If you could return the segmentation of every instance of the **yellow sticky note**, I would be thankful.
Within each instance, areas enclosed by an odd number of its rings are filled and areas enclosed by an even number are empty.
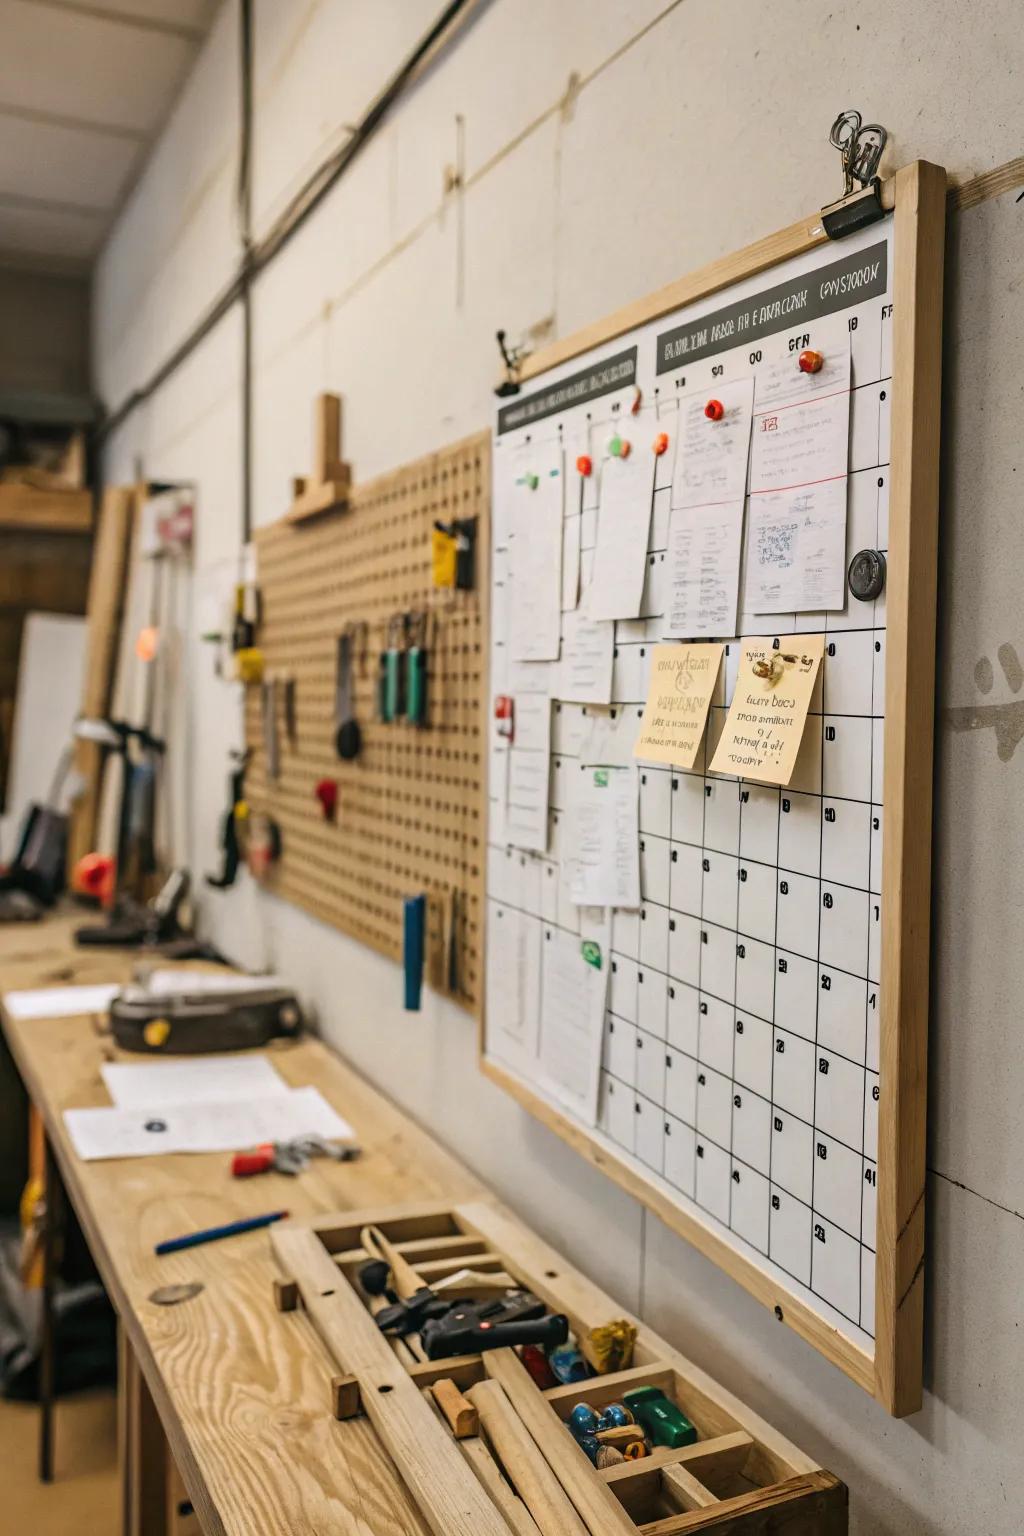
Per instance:
[[[784,787],[789,784],[795,767],[817,674],[824,653],[825,635],[797,635],[782,638],[778,650],[770,638],[753,638],[743,641],[732,703],[711,766],[711,770]]]
[[[457,546],[456,539],[435,525],[432,531],[432,557],[433,585],[437,588],[453,588],[456,583],[456,568]]]
[[[722,643],[704,642],[689,644],[658,644],[653,649],[649,686],[639,735],[634,748],[634,756],[647,761],[664,762],[686,769],[693,767],[704,730],[712,693],[717,679],[724,647]]]

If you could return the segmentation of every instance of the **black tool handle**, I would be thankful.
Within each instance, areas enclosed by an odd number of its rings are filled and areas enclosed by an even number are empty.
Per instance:
[[[556,1314],[540,1319],[515,1322],[489,1324],[485,1322],[449,1329],[440,1329],[428,1337],[424,1331],[423,1339],[429,1359],[442,1359],[458,1354],[483,1352],[491,1349],[529,1344],[550,1348],[565,1343],[569,1333],[569,1323],[566,1315]]]

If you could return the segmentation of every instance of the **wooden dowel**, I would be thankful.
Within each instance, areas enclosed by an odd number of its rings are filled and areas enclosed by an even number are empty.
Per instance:
[[[477,1409],[462,1393],[451,1378],[442,1378],[429,1388],[435,1402],[447,1421],[456,1439],[462,1439],[477,1435],[479,1431],[479,1421]]]
[[[635,1527],[612,1490],[600,1476],[536,1387],[522,1363],[510,1348],[501,1348],[486,1353],[482,1356],[488,1376],[503,1387],[513,1408],[593,1536],[635,1536]]]
[[[491,1452],[481,1438],[475,1437],[459,1442],[460,1448],[469,1465],[484,1489],[510,1525],[516,1536],[540,1536],[537,1525],[523,1502],[517,1495],[503,1475]]]
[[[495,1381],[484,1381],[469,1389],[468,1398],[478,1412],[480,1422],[507,1475],[532,1516],[543,1536],[587,1536],[586,1528],[559,1482],[518,1417],[501,1386]],[[553,1424],[552,1433],[568,1434],[560,1425]]]
[[[403,1299],[409,1298],[422,1288],[423,1283],[413,1267],[376,1226],[367,1226],[362,1229],[360,1240],[363,1247],[375,1257],[387,1263],[389,1267],[394,1291]]]

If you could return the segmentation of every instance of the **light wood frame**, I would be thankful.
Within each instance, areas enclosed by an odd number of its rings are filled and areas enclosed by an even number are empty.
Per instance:
[[[921,1406],[924,1269],[925,1154],[935,643],[943,272],[947,181],[944,169],[920,160],[903,168],[882,185],[882,203],[894,216],[893,408],[891,421],[889,553],[887,583],[882,904],[883,908],[877,1213],[875,1350],[869,1353],[828,1324],[821,1315],[695,1219],[650,1178],[510,1072],[486,1058],[484,1025],[480,1029],[480,1063],[483,1073],[732,1277],[896,1416],[911,1414]],[[680,307],[829,242],[818,213],[705,267],[528,358],[520,371],[524,382]]]

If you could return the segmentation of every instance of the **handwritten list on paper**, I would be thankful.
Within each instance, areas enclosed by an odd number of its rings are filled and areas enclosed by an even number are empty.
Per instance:
[[[776,363],[759,381],[752,437],[745,604],[747,611],[767,613],[816,611],[844,606],[850,397],[850,346],[847,334],[823,353],[824,362],[818,374],[800,374],[793,364]]]
[[[610,924],[604,921],[599,930],[588,927],[583,937],[553,927],[545,929],[541,953],[540,1066],[543,1086],[588,1124],[596,1123],[602,1046],[610,959]],[[585,958],[584,939],[590,939],[589,952],[600,964],[595,964]]]
[[[736,624],[744,507],[754,390],[753,378],[715,386],[714,398],[722,408],[721,420],[710,420],[706,414],[707,398],[705,392],[680,402],[677,452],[673,482],[668,544],[669,592],[664,633],[668,636],[694,637],[733,634]]]
[[[637,908],[640,904],[639,839],[639,776],[635,764],[620,768],[579,765],[569,795],[567,847],[566,857],[570,866],[570,890],[572,903],[581,906]]]
[[[725,645],[711,642],[690,644],[658,644],[653,650],[648,692],[639,734],[634,747],[634,757],[645,761],[662,762],[686,769],[693,767],[705,728],[708,710],[720,668]]]
[[[547,850],[550,776],[551,713],[550,699],[545,695],[516,695],[515,734],[508,756],[507,788],[504,827],[506,842],[523,849],[542,852]]]
[[[614,625],[610,622],[592,620],[581,609],[564,615],[562,650],[559,675],[558,696],[561,700],[585,704],[608,705],[611,701],[614,649]]]
[[[631,454],[627,457],[610,457],[602,464],[596,542],[591,579],[586,595],[587,613],[592,620],[629,619],[640,615],[647,564],[647,553],[652,505],[655,456]]]
[[[793,776],[817,675],[824,653],[825,635],[788,636],[785,644],[793,649],[777,649],[770,638],[754,638],[743,641],[733,698],[711,766],[713,772],[734,775],[762,783],[787,786]]]
[[[540,446],[516,455],[510,468],[515,480],[510,493],[510,650],[513,661],[536,662],[556,660],[559,656],[562,597],[563,511],[564,474],[562,452],[558,445]]]
[[[487,971],[486,1008],[490,1036],[503,1057],[519,1067],[536,1056],[539,1015],[541,936],[540,920],[513,908],[492,902],[488,916],[490,950]]]

